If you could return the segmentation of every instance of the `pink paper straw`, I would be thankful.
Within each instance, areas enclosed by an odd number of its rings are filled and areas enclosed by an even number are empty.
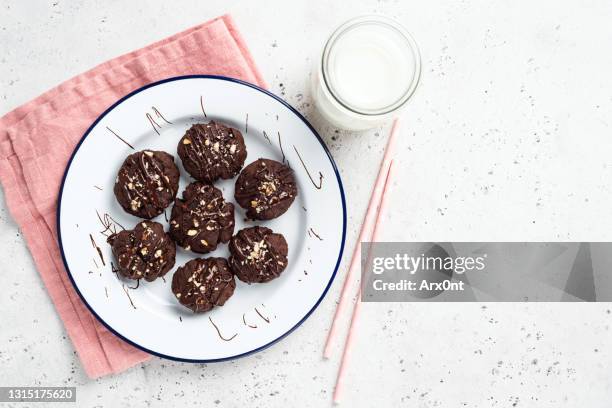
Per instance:
[[[339,369],[333,396],[333,403],[339,404],[344,390],[345,376],[350,357],[351,352],[353,345],[355,332],[357,331],[356,326],[359,320],[362,302],[360,301],[361,295],[361,285],[360,283],[356,301],[354,306],[350,324],[344,347],[342,358]],[[374,228],[370,242],[376,242],[379,240],[381,220],[385,212],[387,201],[389,184],[392,179],[393,164],[393,160],[391,160],[385,180],[380,203],[376,217]]]
[[[354,275],[359,266],[361,258],[361,243],[367,240],[370,236],[373,225],[373,220],[376,214],[376,210],[381,199],[382,194],[385,181],[392,158],[394,153],[396,136],[398,132],[399,124],[399,119],[395,119],[392,126],[378,174],[370,199],[359,236],[355,246],[348,272],[345,278],[340,297],[326,341],[323,353],[323,357],[327,359],[331,356],[331,349],[337,335],[338,326],[338,322],[350,300],[349,292],[351,284],[354,280]]]

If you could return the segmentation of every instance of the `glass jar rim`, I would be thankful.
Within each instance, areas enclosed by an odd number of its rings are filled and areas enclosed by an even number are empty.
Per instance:
[[[342,106],[350,111],[360,115],[373,116],[385,115],[401,108],[410,98],[414,93],[420,80],[421,70],[421,58],[417,43],[412,36],[403,26],[393,19],[381,15],[371,14],[353,18],[340,25],[331,35],[327,41],[324,47],[321,60],[321,71],[324,84],[334,99]],[[360,109],[352,105],[341,97],[334,87],[332,82],[329,77],[328,72],[329,57],[332,49],[337,40],[344,34],[355,27],[365,24],[372,24],[372,23],[381,25],[392,29],[398,33],[405,39],[407,47],[412,54],[414,63],[414,73],[412,78],[401,97],[396,101],[386,106],[375,109]]]

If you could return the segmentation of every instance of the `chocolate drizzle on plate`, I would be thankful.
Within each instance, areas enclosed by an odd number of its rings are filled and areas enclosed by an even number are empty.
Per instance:
[[[315,237],[319,240],[322,241],[324,240],[316,233],[312,227],[309,230],[309,234],[313,234],[311,235]]]
[[[320,190],[322,188],[323,182],[323,175],[319,170],[319,184],[317,185],[310,173],[299,152],[295,146],[294,144],[294,149],[297,154],[299,159],[309,178],[311,182],[315,188]]]
[[[281,135],[280,132],[277,132],[278,138],[279,147],[282,155],[282,163],[286,163],[286,158],[282,145]]]
[[[262,319],[267,323],[269,324],[270,323],[270,319],[266,317],[255,307],[254,309],[256,312],[261,318]]]
[[[204,96],[200,96],[200,106],[203,114],[206,119],[207,117],[207,115],[204,108],[203,97]]]
[[[129,293],[129,289],[127,289],[125,284],[122,284],[122,286],[123,290],[128,298],[131,305],[133,309],[137,309]]]
[[[161,126],[153,117],[150,113],[146,113],[145,115],[152,127],[155,132],[159,135],[160,135]],[[172,124],[172,122],[168,121],[155,106],[152,106],[152,109],[157,118],[158,118],[162,119],[165,123],[170,124]]]
[[[106,264],[104,259],[103,254],[100,248],[97,244],[95,240],[92,235],[93,234],[89,234],[90,240],[93,247],[97,252],[98,256],[99,256],[103,266],[107,265]]]
[[[252,325],[246,322],[245,314],[243,312],[243,324],[248,327],[253,329],[259,327],[256,325]]]
[[[267,140],[270,145],[272,144],[272,142],[268,135],[267,134],[265,130],[261,133],[263,133],[263,137]]]
[[[219,328],[213,321],[211,317],[209,315],[209,320],[215,329],[220,339],[221,339],[224,341],[230,341],[234,339],[238,334],[239,333],[236,333],[230,337],[229,338],[225,338],[221,333],[220,329]]]
[[[157,128],[161,129],[161,125],[158,124],[155,120],[150,113],[146,113],[145,115],[148,120],[150,123],[154,131],[159,135],[160,135],[160,133]]]
[[[99,232],[106,237],[113,234],[117,234],[117,227],[120,227],[123,231],[125,228],[111,216],[107,213],[104,213],[102,217],[98,211],[99,210],[95,210],[98,219],[102,225],[103,229]]]
[[[136,284],[136,286],[132,287],[128,285],[127,287],[132,290],[138,289],[138,288],[140,284],[140,279],[137,279]]]
[[[152,110],[153,110],[157,117],[161,118],[162,120],[168,124],[172,124],[172,122],[168,121],[155,106],[152,106]]]
[[[114,136],[125,144],[133,150],[135,150],[135,148],[128,142],[120,136],[117,133],[107,126],[106,129],[111,132]]]

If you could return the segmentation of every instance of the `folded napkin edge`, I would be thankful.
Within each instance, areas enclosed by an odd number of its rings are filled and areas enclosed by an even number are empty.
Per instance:
[[[22,229],[29,249],[36,262],[40,275],[67,274],[61,264],[52,271],[46,271],[58,263],[56,258],[52,260],[48,245],[58,245],[56,240],[47,242],[44,237],[35,235],[44,226],[37,223],[44,222],[44,217],[40,214],[32,214],[31,209],[36,206],[35,193],[28,190],[29,185],[24,177],[24,168],[30,164],[21,162],[9,137],[0,141],[2,153],[0,157],[0,182],[3,186],[9,211]],[[68,80],[26,103],[5,114],[0,120],[0,138],[6,135],[8,129],[2,129],[18,122],[39,106],[48,102],[60,93],[90,79],[99,73],[138,58],[148,51],[164,46],[200,30],[206,30],[212,23],[223,20],[230,35],[234,40],[239,51],[233,57],[243,59],[247,65],[242,67],[250,71],[245,75],[255,78],[259,86],[265,86],[265,82],[231,16],[227,14],[188,29],[135,51],[114,58]],[[79,321],[77,306],[73,306],[72,317],[60,316],[89,377],[94,378],[122,371],[151,357],[143,351],[133,348],[116,337],[103,326],[93,316],[89,315],[98,332],[98,342],[112,341],[107,351],[103,346],[98,346],[105,360],[100,359],[100,353],[92,353],[90,349],[96,347],[83,335],[76,336],[74,331],[82,329],[68,327],[69,322],[82,326],[84,322],[74,323]],[[66,298],[58,304],[60,293],[47,284],[48,279],[57,280],[51,276],[42,278],[58,313],[61,304],[68,310]],[[118,358],[112,364],[107,352],[116,354]],[[19,133],[18,138],[33,137],[28,133]],[[82,308],[89,314],[79,297],[75,295]],[[42,133],[44,129],[35,129]],[[69,285],[68,290],[75,290]],[[44,267],[38,266],[39,261]]]

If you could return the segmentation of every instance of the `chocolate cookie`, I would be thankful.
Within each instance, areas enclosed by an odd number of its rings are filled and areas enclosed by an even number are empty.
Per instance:
[[[179,302],[183,305],[195,312],[205,312],[210,310],[215,306],[222,306],[232,295],[236,285],[234,277],[229,268],[227,262],[224,258],[198,258],[190,261],[177,269],[173,276],[172,283],[172,291]]]
[[[145,150],[128,155],[118,172],[114,187],[114,193],[119,203],[126,212],[139,217],[149,219],[161,214],[175,198],[178,190],[179,171],[172,156],[166,152]]]
[[[198,182],[193,182],[187,186],[182,199],[176,199],[171,213],[170,228],[170,235],[178,244],[188,250],[200,253],[207,253],[213,251],[217,248],[218,243],[228,243],[234,231],[234,205],[225,201],[220,190],[211,185]]]
[[[107,242],[111,245],[113,253],[117,260],[116,266],[118,273],[127,278],[137,280],[143,278],[147,281],[152,281],[159,277],[163,276],[175,265],[176,246],[161,224],[151,221],[142,221],[135,226],[133,230],[124,230],[108,237]]]
[[[297,187],[292,171],[288,166],[273,160],[260,158],[243,169],[236,182],[235,191],[235,198],[239,205],[247,210],[246,217],[259,220],[268,220],[278,217],[287,211],[297,195]]]
[[[287,265],[288,245],[282,234],[274,233],[271,229],[264,227],[256,226],[240,230],[230,241],[229,249],[231,254],[229,261],[230,266],[235,275],[242,281],[248,283],[260,283],[267,282],[278,277],[283,272]]]
[[[240,131],[217,122],[212,121],[208,123],[193,125],[179,141],[177,151],[186,171],[198,180],[212,183],[220,178],[229,179],[238,174],[244,163],[247,153],[243,137]]]

